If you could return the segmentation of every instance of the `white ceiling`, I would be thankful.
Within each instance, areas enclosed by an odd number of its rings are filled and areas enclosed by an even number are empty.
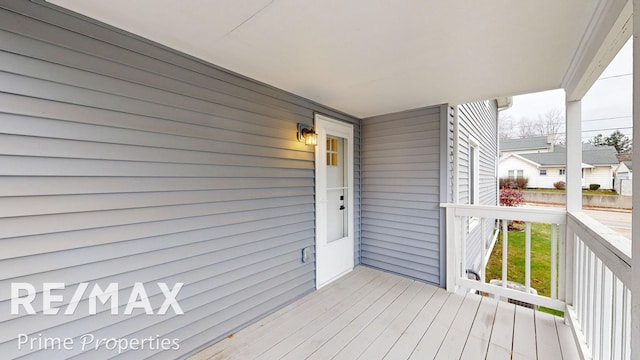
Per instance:
[[[483,0],[240,0],[90,0],[49,0],[54,3],[163,44],[238,73],[359,117],[364,117],[443,103],[457,103],[559,88],[597,5],[599,0]]]

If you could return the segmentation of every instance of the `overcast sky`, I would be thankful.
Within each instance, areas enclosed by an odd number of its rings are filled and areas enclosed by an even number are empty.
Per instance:
[[[583,116],[583,141],[590,139],[599,133],[607,136],[617,129],[630,136],[632,132],[632,43],[631,38],[621,50],[582,100]],[[518,132],[518,121],[523,118],[535,120],[551,109],[560,109],[564,115],[565,107],[563,90],[555,90],[518,96],[513,97],[513,107],[500,113],[501,120],[509,116],[513,121],[514,135]]]

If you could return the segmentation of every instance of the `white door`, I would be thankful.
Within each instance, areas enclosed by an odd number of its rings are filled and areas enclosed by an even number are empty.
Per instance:
[[[353,125],[336,121],[321,115],[316,115],[314,128],[318,135],[318,144],[316,151],[316,287],[320,288],[352,270],[354,266],[354,247],[353,206],[354,202],[353,185]]]

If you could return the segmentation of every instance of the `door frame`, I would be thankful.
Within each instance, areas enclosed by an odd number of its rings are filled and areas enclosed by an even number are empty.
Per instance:
[[[318,143],[315,154],[315,195],[316,229],[315,245],[316,249],[316,288],[319,289],[354,269],[355,244],[354,227],[354,207],[355,203],[354,188],[354,153],[353,138],[354,128],[352,124],[342,122],[320,114],[314,114],[314,128],[318,136]],[[339,272],[325,280],[319,274],[324,273],[326,269],[322,266],[331,266],[332,259],[328,258],[327,239],[327,201],[326,196],[327,190],[326,140],[327,134],[345,138],[347,143],[344,159],[348,192],[346,199],[347,222],[347,238],[351,240],[339,247],[340,252],[349,252],[349,262],[346,258],[342,259]],[[339,240],[331,244],[341,242]]]

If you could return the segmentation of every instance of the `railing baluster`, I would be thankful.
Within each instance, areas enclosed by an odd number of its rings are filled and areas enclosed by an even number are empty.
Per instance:
[[[486,280],[485,281],[486,275],[485,277],[486,271],[486,261],[485,263],[487,249],[485,237],[486,235],[485,223],[484,218],[480,218],[481,224],[481,244],[480,275],[480,281],[484,283]]]
[[[592,318],[593,324],[592,329],[593,353],[598,354],[601,346],[599,334],[600,328],[602,325],[599,314],[601,309],[601,298],[596,295],[602,292],[602,287],[601,278],[599,275],[602,269],[601,262],[596,256],[594,259],[593,276],[594,281],[593,286],[594,286],[593,293],[593,301]]]
[[[588,324],[586,315],[589,304],[588,301],[588,256],[589,258],[588,250],[585,244],[582,241],[583,250],[582,275],[581,273],[582,281],[582,293],[581,312],[582,314],[581,323],[584,328],[583,331],[586,335],[587,328],[586,328]]]
[[[579,293],[577,297],[579,301],[576,306],[581,324],[584,324],[584,305],[586,300],[585,295],[585,287],[586,283],[584,277],[585,279],[586,257],[586,252],[584,243],[576,236],[576,241],[579,246],[579,252],[578,257],[580,265],[577,272],[578,282],[577,280],[578,287],[577,292]]]
[[[503,237],[502,246],[502,287],[507,288],[507,260],[508,238],[508,220],[502,220],[502,233]]]
[[[574,260],[575,264],[574,279],[574,283],[575,285],[573,289],[574,306],[577,313],[578,318],[581,319],[581,308],[582,300],[581,296],[582,290],[582,280],[581,271],[583,258],[582,257],[582,244],[580,240],[574,235]]]
[[[467,269],[466,264],[467,259],[466,258],[466,254],[467,236],[470,217],[464,217],[460,224],[461,228],[460,230],[461,234],[461,256],[460,263],[461,268],[460,271],[462,277],[467,278],[466,269]]]
[[[618,282],[613,272],[611,272],[612,290],[612,297],[611,316],[611,328],[610,359],[613,360],[615,359],[617,353],[617,345],[616,347],[617,339],[617,317],[617,310],[616,312],[618,301]]]
[[[595,253],[593,253],[591,273],[592,280],[591,299],[591,312],[590,316],[591,320],[591,331],[592,345],[594,349],[594,353],[597,354],[598,352],[597,332],[599,325],[599,319],[598,315],[599,305],[599,298],[597,295],[599,292],[599,286],[600,288],[598,272],[599,266],[599,259],[595,255]]]
[[[611,333],[611,323],[610,312],[606,310],[611,309],[611,299],[613,295],[611,291],[612,285],[609,281],[609,269],[602,263],[602,272],[601,276],[602,288],[600,302],[601,300],[600,313],[600,359],[604,359],[607,354],[611,353],[611,345],[605,335]]]
[[[590,311],[593,306],[592,296],[593,292],[593,270],[592,272],[593,264],[591,250],[587,248],[587,306],[585,307],[585,311],[586,317],[585,326],[587,337],[587,343],[592,350],[593,348],[593,324],[592,317],[593,313]]]
[[[525,226],[525,289],[527,294],[531,293],[530,292],[531,286],[531,223],[526,221]]]
[[[566,292],[567,281],[566,276],[571,273],[567,269],[567,265],[566,252],[567,254],[566,230],[565,226],[561,225],[557,225],[559,233],[559,255],[558,284],[558,298],[563,301],[566,301],[567,297]],[[575,257],[574,256],[573,260],[575,264]]]
[[[557,229],[555,224],[551,224],[551,273],[550,286],[551,298],[556,299],[558,298],[557,293],[557,246],[558,248],[557,239]]]
[[[630,346],[630,322],[628,321],[630,312],[629,305],[630,302],[628,298],[629,294],[628,286],[623,286],[623,293],[622,316],[622,359],[629,359],[631,355]]]

